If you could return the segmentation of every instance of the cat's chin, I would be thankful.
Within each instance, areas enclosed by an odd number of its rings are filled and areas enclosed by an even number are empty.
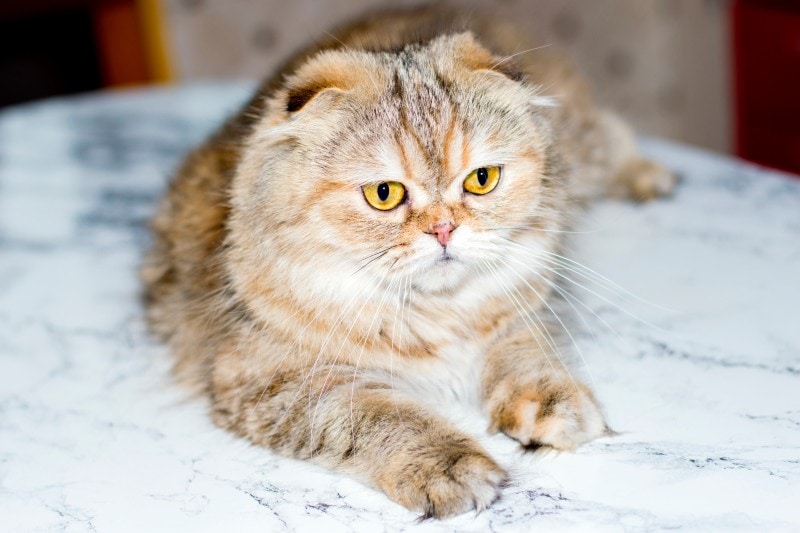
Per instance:
[[[437,293],[449,291],[455,289],[462,284],[469,269],[467,264],[461,260],[449,255],[443,255],[435,260],[426,268],[421,270],[417,275],[415,280],[415,284],[418,289],[425,292]]]

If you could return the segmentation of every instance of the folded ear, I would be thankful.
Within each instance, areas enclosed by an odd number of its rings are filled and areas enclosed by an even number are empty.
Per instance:
[[[369,92],[373,89],[377,91],[380,82],[385,82],[382,71],[374,58],[364,53],[340,51],[323,51],[311,59],[298,69],[286,82],[285,108],[287,112],[294,113],[301,110],[314,98],[327,91],[354,92],[361,94]]]
[[[319,93],[324,90],[338,89],[337,84],[331,80],[319,79],[321,80],[309,80],[302,84],[290,88],[287,93],[286,100],[286,112],[293,113],[300,110],[314,97]]]
[[[498,57],[490,52],[479,43],[471,32],[465,32],[446,37],[451,45],[456,60],[470,70],[477,71],[488,71],[500,74],[514,81],[522,81],[525,77],[511,56],[507,57]]]

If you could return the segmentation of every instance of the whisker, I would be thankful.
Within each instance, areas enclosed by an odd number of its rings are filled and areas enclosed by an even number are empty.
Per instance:
[[[555,283],[545,277],[541,277],[544,281],[551,285],[552,288],[560,294],[575,311],[591,334],[596,343],[598,342],[597,336],[591,328],[583,315],[575,306],[571,301],[574,301],[582,306],[598,320],[621,341],[624,340],[621,334],[595,311],[579,298],[571,294],[566,290],[560,287]]]
[[[373,252],[362,258],[356,261],[356,263],[359,263],[366,260],[371,258],[389,251],[390,250],[400,245],[401,244],[395,244],[383,248],[377,251]]]
[[[512,271],[536,296],[549,311],[557,321],[568,337],[574,346],[586,369],[592,385],[596,386],[596,382],[582,351],[579,344],[575,339],[569,329],[564,323],[561,318],[550,305],[545,297],[538,292],[524,277],[512,269]],[[507,259],[523,266],[525,266],[523,263],[509,257]],[[505,264],[506,259],[498,255],[496,259]],[[544,280],[544,276],[539,275]]]
[[[316,371],[316,369],[328,344],[337,330],[338,326],[349,312],[358,302],[360,297],[368,289],[369,285],[365,285],[364,288],[351,298],[350,302],[341,310],[336,320],[329,330],[322,344],[312,365],[301,383],[298,387],[294,396],[290,401],[284,414],[277,423],[278,424],[283,420],[288,413],[291,407],[297,399],[308,381]],[[380,275],[376,273],[372,276],[371,281],[374,281]],[[273,379],[278,370],[279,366],[277,366],[272,378]],[[330,368],[328,377],[334,368]],[[309,403],[311,400],[311,396],[309,396]],[[373,293],[377,286],[376,284]],[[327,377],[325,382],[327,384]]]
[[[399,295],[400,299],[399,305],[395,308],[394,320],[392,326],[389,366],[390,385],[392,392],[392,397],[398,417],[400,416],[399,408],[395,394],[394,369],[395,336],[398,323],[398,314],[401,321],[402,319],[405,302],[406,288],[409,282],[409,278],[405,277],[406,278],[401,278]],[[401,322],[400,329],[400,334],[402,338],[402,331],[403,325]],[[398,339],[398,347],[400,347],[400,343]]]
[[[670,312],[678,312],[677,310],[671,309],[650,301],[637,295],[605,276],[585,265],[575,260],[548,250],[533,250],[511,239],[500,237],[517,248],[522,252],[532,255],[535,259],[539,259],[551,262],[561,267],[601,286],[611,291],[615,291],[638,301],[659,309]],[[539,254],[544,254],[550,257],[545,257]]]
[[[374,315],[367,328],[355,366],[353,373],[353,377],[351,387],[350,410],[351,429],[353,442],[355,441],[355,436],[354,432],[355,424],[353,418],[353,408],[356,380],[361,360],[363,356],[368,338],[376,319],[382,315],[385,298],[390,292],[396,280],[392,280],[389,285],[385,290],[378,305],[378,309]]]
[[[491,70],[512,59],[520,55],[549,47],[553,45],[549,43],[548,44],[542,45],[532,48],[520,51],[510,55],[506,56],[495,63],[491,66],[489,70]]]
[[[565,234],[592,234],[604,231],[603,228],[599,229],[583,231],[550,229],[537,227],[535,232]],[[528,225],[520,225],[518,226],[512,226],[508,227],[498,226],[484,229],[483,231],[527,231],[532,228]]]
[[[568,265],[573,265],[578,268],[582,269],[607,284],[607,286],[619,291],[628,296],[636,300],[661,310],[676,313],[680,311],[669,308],[648,300],[630,291],[607,277],[584,265],[574,260],[546,250],[541,250],[546,254],[552,256],[552,260],[567,269]],[[570,270],[588,279],[592,278],[576,270]]]
[[[274,369],[270,378],[266,381],[261,394],[258,399],[256,405],[263,399],[263,395],[281,367],[281,362],[291,355],[293,349],[299,342],[309,327],[330,307],[336,302],[333,296],[334,290],[329,290],[300,305],[297,310],[284,320],[289,320],[310,308],[320,300],[327,298],[328,302],[318,309],[315,315],[310,319],[296,336],[293,342],[286,350],[280,360],[274,364]],[[336,322],[329,334],[334,330],[344,316],[356,302],[357,296],[363,293],[357,293],[352,300],[352,304],[348,304],[345,308],[341,310]],[[389,250],[401,244],[396,244],[371,253],[356,262],[363,261],[375,256],[381,254],[385,255]],[[353,276],[363,269],[364,264],[362,267],[356,269],[347,276],[344,281],[350,280]],[[248,385],[259,378],[258,374],[246,382]],[[370,281],[375,281],[380,274],[376,273],[371,276]],[[319,360],[318,357],[311,369],[315,369]],[[327,343],[329,337],[324,341]]]
[[[329,299],[327,303],[318,309],[317,313],[310,319],[295,337],[293,341],[285,351],[280,360],[274,364],[274,369],[272,374],[266,382],[256,403],[257,406],[262,399],[264,394],[281,368],[281,363],[292,354],[292,350],[302,340],[303,336],[310,326],[315,323],[316,319],[325,311],[335,303],[335,299],[331,298],[328,293],[323,293],[317,297],[314,298],[289,317],[290,319],[298,314],[318,301],[322,298],[328,296]],[[348,307],[341,311],[337,321],[342,318],[349,309]],[[259,378],[256,375],[247,384]],[[377,273],[373,278],[377,278]],[[350,278],[352,275],[345,279]]]
[[[323,382],[314,410],[314,414],[311,419],[312,427],[326,386],[332,374],[334,367],[338,363],[339,357],[345,344],[347,343],[350,336],[362,313],[372,298],[375,292],[383,283],[388,275],[387,271],[375,285],[370,293],[364,300],[346,333],[343,336],[342,340],[332,361],[328,363],[330,367],[328,372]],[[321,348],[314,366],[322,355],[327,343],[327,339]],[[334,326],[328,338],[332,335],[337,326]]]
[[[610,300],[606,297],[578,282],[563,273],[559,270],[552,267],[544,263],[537,261],[537,259],[544,259],[540,256],[534,256],[532,253],[528,258],[534,261],[535,265],[543,269],[551,272],[557,276],[595,296],[632,318],[641,323],[660,331],[665,331],[664,329],[642,318],[637,316],[625,308]],[[533,268],[529,265],[525,265],[528,269]]]
[[[385,251],[376,256],[368,261],[363,265],[358,268],[355,272],[357,273],[359,272],[374,262],[381,259],[387,255],[389,251]]]
[[[539,335],[548,343],[555,353],[555,346],[548,342],[546,336],[538,324],[533,322],[524,310],[521,304],[514,295],[510,292],[500,276],[487,262],[481,261],[484,265],[495,278],[500,286],[509,298],[512,303],[529,330],[532,336],[554,372],[557,372],[548,354],[548,352],[542,344]],[[560,363],[569,376],[574,381],[565,364],[556,353]],[[539,332],[538,336],[531,328],[532,325]],[[574,383],[577,389],[577,383]]]

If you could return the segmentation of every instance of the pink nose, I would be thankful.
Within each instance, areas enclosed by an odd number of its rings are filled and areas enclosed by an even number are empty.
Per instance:
[[[453,223],[449,222],[441,222],[433,226],[433,233],[435,233],[437,237],[438,242],[444,247],[446,247],[449,241],[451,233],[454,229]]]

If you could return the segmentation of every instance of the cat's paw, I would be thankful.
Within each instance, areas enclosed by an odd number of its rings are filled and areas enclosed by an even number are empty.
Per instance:
[[[636,159],[623,167],[616,180],[616,185],[619,194],[640,202],[671,194],[678,182],[678,178],[675,174],[659,164],[645,159]]]
[[[568,380],[557,384],[549,382],[544,386],[510,387],[498,387],[490,402],[492,425],[490,429],[494,431],[501,431],[525,445],[545,445],[560,450],[573,450],[584,443],[610,433],[598,404],[591,392],[584,385]]]
[[[422,512],[424,518],[446,518],[472,510],[480,512],[499,497],[501,487],[508,477],[505,471],[474,443],[461,439],[449,439],[436,446],[420,447],[392,459],[378,479],[378,483],[390,498],[409,509]]]

